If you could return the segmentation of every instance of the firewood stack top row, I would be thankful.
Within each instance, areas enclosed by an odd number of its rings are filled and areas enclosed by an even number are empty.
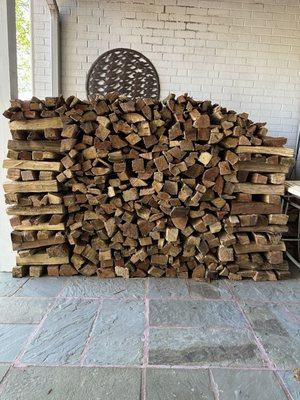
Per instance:
[[[82,101],[73,96],[66,99],[62,97],[41,100],[35,97],[28,101],[12,100],[10,108],[3,113],[9,119],[12,138],[8,143],[8,156],[4,163],[10,183],[4,185],[6,201],[11,219],[13,249],[18,252],[16,265],[13,269],[13,276],[39,276],[43,274],[71,276],[79,274],[89,276],[96,274],[101,278],[124,277],[173,277],[209,280],[225,277],[234,280],[252,278],[257,281],[282,279],[289,276],[288,263],[282,258],[286,247],[280,236],[287,231],[287,216],[281,212],[281,197],[284,193],[284,180],[293,161],[293,150],[285,147],[286,139],[281,137],[268,137],[265,123],[253,123],[246,113],[239,114],[208,101],[197,101],[185,94],[178,97],[170,95],[163,102],[151,99],[130,99],[112,92],[91,102]]]

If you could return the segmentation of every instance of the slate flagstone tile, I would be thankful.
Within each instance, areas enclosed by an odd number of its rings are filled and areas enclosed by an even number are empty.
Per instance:
[[[300,321],[300,303],[291,303],[289,304],[285,304],[285,308],[286,308],[288,313],[290,313],[296,319]]]
[[[217,329],[213,328],[209,329],[193,328],[180,329],[172,328],[150,328],[149,365],[181,365],[216,366],[253,367],[266,366],[266,363],[262,358],[253,336],[250,331],[239,329]]]
[[[0,275],[0,296],[11,296],[29,279],[28,277],[24,278],[12,278],[11,273],[1,272]]]
[[[143,339],[145,319],[144,312],[144,303],[141,301],[116,301],[108,300],[104,301],[98,318],[95,324],[91,340],[84,363],[86,365],[93,364],[104,365],[123,365],[140,364],[143,354]]]
[[[119,278],[109,279],[100,279],[97,277],[82,278],[84,277],[73,277],[69,281],[61,296],[70,297],[93,297],[116,298],[116,299],[129,297],[138,298],[143,298],[145,293],[145,280],[141,279],[133,279],[127,280]]]
[[[279,369],[290,369],[299,367],[300,363],[300,325],[294,314],[287,312],[284,305],[274,304],[260,304],[260,305],[247,303],[242,305],[248,317],[255,332],[261,341],[270,358],[276,365]]]
[[[21,289],[16,293],[16,297],[22,296],[27,297],[55,297],[58,295],[69,280],[69,278],[65,277],[58,277],[60,278],[43,276],[43,277],[29,279]]]
[[[12,368],[9,372],[4,384],[1,399],[6,400],[97,400],[140,400],[141,371],[137,369],[113,368],[44,367],[27,367],[25,368]]]
[[[232,369],[231,370],[221,369],[212,369],[213,377],[217,387],[218,395],[219,400],[276,400],[288,400],[279,382],[272,371],[257,371],[245,370],[241,371]]]
[[[14,297],[8,297],[0,298],[0,323],[20,323],[35,324],[40,322],[49,307],[53,301],[52,299],[34,299],[30,298],[22,299],[18,298]]]
[[[226,301],[222,302],[218,301],[202,300],[150,300],[150,325],[197,326],[206,329],[213,327],[234,327],[238,329],[245,328],[247,324],[238,306],[234,303],[230,301]]]
[[[153,278],[149,278],[149,298],[161,298],[184,297],[188,297],[189,295],[187,283],[185,279],[171,278],[161,279]]]
[[[282,379],[289,392],[294,400],[296,400],[300,399],[300,382],[299,375],[297,379],[296,377],[296,371],[280,371],[278,372]]]
[[[208,370],[202,370],[164,369],[155,369],[147,368],[146,379],[146,396],[147,400],[172,400],[176,399],[181,400],[214,400],[214,395],[210,385],[210,379]]]
[[[246,280],[239,282],[229,282],[227,283],[232,289],[236,297],[241,300],[250,301],[270,301],[281,302],[296,301],[300,301],[300,287],[299,280],[290,280],[271,282],[255,282]]]
[[[15,361],[16,358],[25,346],[30,336],[36,327],[37,326],[32,325],[22,324],[0,324],[0,362],[6,363]]]
[[[220,299],[229,300],[232,296],[226,284],[223,280],[211,282],[212,283],[200,282],[190,280],[188,283],[190,296],[194,298]]]
[[[50,312],[44,322],[40,330],[28,348],[22,359],[24,363],[41,365],[64,364],[76,364],[80,362],[80,358],[88,338],[99,304],[98,300],[85,300],[81,299],[67,300],[62,299]]]

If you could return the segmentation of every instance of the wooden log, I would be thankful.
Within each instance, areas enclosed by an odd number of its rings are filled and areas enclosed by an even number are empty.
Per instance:
[[[34,266],[29,266],[29,276],[32,277],[40,277],[45,274],[46,270],[46,266],[44,265],[32,265]]]
[[[14,150],[17,151],[46,151],[59,153],[61,148],[61,141],[55,141],[41,140],[37,141],[31,140],[26,141],[16,140],[9,140],[8,143],[8,149]]]
[[[285,251],[285,246],[284,242],[280,242],[279,244],[270,244],[262,245],[254,243],[251,243],[247,245],[243,244],[237,244],[233,245],[234,250],[236,254],[256,253],[263,252],[281,251]]]
[[[47,171],[53,171],[58,172],[62,170],[63,168],[60,162],[52,162],[40,161],[20,160],[4,160],[3,163],[3,167],[8,169],[9,168],[16,168],[22,170],[28,170]]]
[[[16,225],[14,226],[14,230],[19,231],[63,231],[65,230],[65,226],[64,223],[60,223],[56,225],[51,225],[47,223],[40,223],[42,224],[28,225],[29,226],[23,225]]]
[[[264,162],[252,160],[250,161],[240,161],[235,164],[234,164],[233,168],[238,171],[260,172],[263,173],[283,173],[287,174],[289,171],[289,166],[285,165],[277,164],[269,164]]]
[[[234,151],[238,154],[244,154],[242,153],[249,154],[262,154],[277,155],[287,157],[293,157],[294,155],[294,149],[281,147],[258,146],[238,146]]]
[[[52,118],[35,119],[31,120],[17,120],[10,122],[9,126],[10,130],[43,130],[47,128],[49,128],[58,129],[63,128],[63,123],[60,117],[56,117]]]
[[[288,215],[284,214],[271,214],[267,216],[269,217],[268,218],[269,224],[282,225],[286,225],[288,221],[289,217]]]
[[[17,265],[12,268],[12,277],[15,278],[21,278],[27,276],[29,271],[29,267],[24,265]]]
[[[58,182],[54,180],[52,181],[39,181],[21,182],[7,183],[3,185],[4,191],[7,193],[31,193],[52,192],[58,192]]]
[[[7,208],[7,214],[10,215],[40,215],[51,214],[49,215],[56,214],[64,214],[66,208],[62,205],[53,205],[37,207],[27,206],[19,206],[18,205]]]
[[[278,213],[278,215],[281,211],[281,205],[279,204],[271,204],[260,202],[254,202],[254,201],[250,203],[244,203],[232,202],[231,207],[231,214],[235,215],[244,214],[269,214]]]
[[[41,265],[53,265],[66,264],[70,261],[68,256],[58,257],[49,257],[47,253],[41,253],[39,254],[35,254],[30,256],[24,257],[17,256],[17,265],[26,265],[30,266]]]
[[[60,237],[53,237],[46,239],[42,240],[38,240],[26,242],[18,243],[13,243],[13,250],[16,251],[22,250],[39,248],[46,247],[53,245],[61,244],[65,243],[66,239],[62,236]]]
[[[267,194],[282,195],[285,193],[285,189],[284,185],[273,185],[245,183],[236,183],[235,186],[234,191],[249,194]]]
[[[288,232],[289,229],[288,226],[271,225],[268,225],[264,226],[251,226],[235,227],[233,230],[233,232],[257,232],[276,233],[284,233]]]

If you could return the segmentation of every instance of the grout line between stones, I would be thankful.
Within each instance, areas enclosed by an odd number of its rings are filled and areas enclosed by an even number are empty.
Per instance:
[[[175,370],[179,369],[188,370],[209,370],[207,369],[216,370],[247,371],[288,371],[284,369],[275,369],[277,368],[261,367],[225,366],[205,365],[187,365],[183,364],[175,365],[162,365],[164,364],[150,365],[148,363],[147,368],[154,369],[166,369]],[[133,369],[144,369],[144,365],[128,364],[92,364],[80,365],[80,363],[68,364],[49,364],[21,363],[17,365],[11,365],[15,368],[36,367],[47,368],[51,367],[74,368],[92,368],[107,369],[111,368],[120,369],[128,368]],[[7,365],[7,363],[0,363],[0,365]]]
[[[279,384],[284,392],[288,400],[294,400],[294,398],[287,387],[279,374],[277,370],[274,370],[273,372],[275,376],[275,379],[276,377]]]
[[[220,400],[219,397],[219,392],[218,387],[214,379],[213,373],[211,369],[208,370],[210,382],[211,388],[213,392],[214,398],[214,400]]]
[[[144,299],[145,305],[144,315],[145,319],[144,342],[143,355],[142,373],[141,386],[141,400],[146,400],[146,388],[147,370],[149,359],[149,333],[150,329],[149,310],[149,280],[147,277],[145,284],[145,295]]]
[[[250,319],[246,314],[243,308],[234,294],[234,293],[231,287],[226,283],[232,295],[236,302],[236,304],[242,313],[244,317],[249,325],[251,331],[254,336],[256,344],[262,356],[267,362],[269,369],[272,370],[278,382],[285,394],[288,400],[293,400],[293,398],[285,384],[281,378],[277,371],[276,364],[269,358],[268,354],[258,336],[257,336],[253,327]]]
[[[17,357],[13,363],[13,367],[14,366],[22,365],[21,360],[24,355],[26,352],[29,346],[33,341],[42,327],[45,321],[50,313],[58,303],[60,299],[58,294],[53,303],[49,305],[49,306],[43,317],[40,322],[30,335],[23,349],[22,349]],[[65,289],[63,287],[61,291]]]
[[[13,366],[12,364],[11,364],[5,374],[0,381],[0,398],[3,391],[4,387],[4,384],[7,378],[9,373]]]
[[[24,282],[20,285],[16,291],[9,296],[7,297],[14,297],[17,292],[22,288],[23,288],[23,287],[30,279],[30,277],[29,277],[24,281],[26,282]]]
[[[94,332],[96,323],[100,314],[100,312],[103,306],[103,300],[100,300],[93,322],[91,326],[89,334],[84,348],[81,355],[80,360],[80,366],[82,367],[89,348],[90,343]]]
[[[243,308],[240,304],[233,291],[229,284],[227,285],[234,299],[237,306],[248,324],[250,328],[250,330],[254,337],[257,346],[264,360],[266,361],[269,368],[274,368],[275,364],[271,361],[265,349],[255,332],[250,320],[246,314]]]

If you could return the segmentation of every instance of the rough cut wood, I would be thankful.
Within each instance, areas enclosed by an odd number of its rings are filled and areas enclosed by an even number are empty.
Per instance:
[[[68,256],[58,257],[49,257],[46,252],[41,254],[35,254],[30,256],[24,257],[17,256],[17,265],[27,265],[29,266],[34,265],[49,265],[66,264],[70,261]]]
[[[9,127],[11,131],[18,130],[43,130],[47,128],[51,128],[56,129],[63,128],[63,123],[61,119],[62,118],[56,117],[54,118],[37,119],[31,120],[17,120],[10,122]]]
[[[7,183],[3,185],[5,193],[31,193],[52,192],[58,192],[58,182],[54,180],[52,181],[39,181],[23,182]]]
[[[57,224],[55,225],[51,225],[47,223],[40,223],[42,224],[28,225],[16,225],[14,226],[14,230],[18,231],[62,231],[65,229],[65,225],[62,223]]]
[[[25,151],[23,150],[34,151],[46,151],[59,153],[61,149],[61,142],[59,141],[47,141],[39,140],[41,141],[33,140],[24,141],[18,140],[9,140],[8,143],[8,149],[19,151]]]
[[[23,170],[29,170],[48,171],[53,171],[58,172],[62,170],[63,168],[62,164],[59,162],[34,161],[25,160],[4,160],[3,163],[3,167],[8,169],[9,168],[17,168]]]
[[[241,161],[237,162],[234,166],[234,169],[238,171],[260,172],[263,173],[282,173],[287,174],[289,171],[289,167],[284,165],[278,164],[269,164],[262,162],[258,160],[256,161]]]
[[[18,205],[7,208],[7,214],[10,215],[30,215],[59,214],[63,214],[65,211],[65,207],[62,205],[53,205],[36,207],[28,206],[19,206]]]
[[[270,185],[262,184],[242,183],[239,183],[235,184],[235,191],[238,192],[249,194],[268,194],[283,195],[285,190],[284,185]]]
[[[288,148],[273,147],[265,146],[238,146],[236,149],[236,153],[239,154],[243,153],[254,154],[264,154],[277,155],[287,157],[293,157],[294,155],[294,149]]]
[[[241,203],[236,202],[232,202],[231,209],[231,214],[235,215],[252,213],[253,214],[267,214],[280,213],[281,211],[281,205],[271,204],[261,202]]]
[[[12,182],[4,185],[10,218],[13,248],[18,251],[18,264],[13,271],[16,276],[26,275],[39,276],[45,273],[54,276],[97,275],[101,278],[162,277],[190,278],[208,281],[222,277],[232,280],[251,278],[257,281],[282,279],[287,276],[288,269],[283,261],[284,244],[280,237],[287,229],[287,217],[282,214],[281,203],[285,178],[292,164],[293,150],[284,148],[286,138],[273,138],[267,135],[265,123],[253,123],[246,113],[239,114],[208,101],[197,101],[185,94],[178,97],[170,94],[164,102],[152,99],[130,99],[113,92],[92,101],[82,101],[73,95],[66,99],[61,96],[40,100],[35,97],[29,101],[13,100],[10,108],[3,113],[11,122],[12,139],[8,144],[8,158],[3,164],[8,169],[7,176]]]

